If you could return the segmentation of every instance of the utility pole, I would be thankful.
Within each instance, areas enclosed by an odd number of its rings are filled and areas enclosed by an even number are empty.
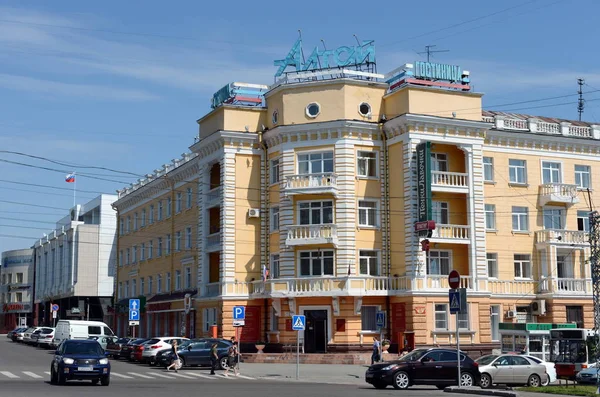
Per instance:
[[[583,120],[582,119],[582,115],[584,110],[585,101],[583,97],[583,93],[582,88],[586,80],[579,78],[577,80],[579,87],[578,93],[579,95],[578,103],[577,107],[579,115],[579,121]]]
[[[600,371],[600,294],[600,213],[594,210],[590,191],[589,188],[587,192],[589,199],[590,212],[589,215],[589,234],[590,254],[591,276],[592,280],[594,313],[594,335],[596,347],[590,360],[596,363],[596,369]],[[596,380],[597,387],[596,394],[600,394],[600,378]]]
[[[432,54],[436,53],[449,52],[449,50],[433,50],[431,49],[437,46],[435,45],[426,45],[425,47],[425,51],[423,52],[418,52],[418,54],[426,54],[427,56],[427,62],[430,62],[430,57],[431,59]]]

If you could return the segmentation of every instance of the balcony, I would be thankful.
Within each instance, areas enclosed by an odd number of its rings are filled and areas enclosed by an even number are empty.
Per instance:
[[[318,225],[293,225],[289,227],[285,245],[292,246],[315,244],[332,244],[336,247],[338,242],[337,235],[337,226],[334,224],[322,224]]]
[[[539,205],[542,206],[549,204],[564,204],[569,207],[580,202],[577,192],[577,185],[564,184],[560,183],[548,183],[546,184],[540,185],[539,192]]]
[[[221,247],[221,234],[222,233],[218,232],[209,235],[206,240],[206,251],[209,252],[219,251]]]
[[[525,296],[535,296],[538,288],[538,282],[533,280],[509,280],[487,279],[487,286],[486,290],[490,292],[493,295],[510,295],[522,297]]]
[[[214,188],[207,193],[206,196],[206,203],[205,208],[209,208],[219,206],[221,203],[222,192],[222,188],[223,187],[219,186],[215,188]]]
[[[438,290],[447,292],[450,288],[448,282],[448,275],[428,275],[416,280],[416,289],[421,290],[433,291]],[[461,276],[459,288],[465,288],[469,290],[474,290],[473,279],[471,276]]]
[[[429,241],[435,242],[458,243],[464,243],[468,244],[470,242],[469,237],[469,226],[463,225],[440,224],[436,224],[435,230],[432,231],[432,235]]]
[[[432,171],[431,174],[432,192],[453,192],[468,193],[468,173],[462,173],[439,171]]]
[[[287,176],[284,185],[284,191],[286,195],[309,194],[331,194],[335,196],[337,195],[337,176],[333,173],[321,173],[317,174],[304,174]]]
[[[535,232],[535,236],[536,246],[539,248],[546,245],[556,245],[560,246],[562,245],[570,247],[575,246],[587,246],[589,243],[589,233],[582,231],[563,230],[557,229],[543,229]]]
[[[539,293],[549,293],[557,295],[584,296],[591,296],[593,292],[592,281],[591,279],[543,277],[540,282]]]

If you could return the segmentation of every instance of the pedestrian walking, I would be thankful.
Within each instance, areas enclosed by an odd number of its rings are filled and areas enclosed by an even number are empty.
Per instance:
[[[180,359],[178,355],[177,348],[178,345],[176,340],[174,340],[172,344],[172,348],[173,360],[171,364],[167,367],[167,371],[170,371],[171,368],[174,368],[176,373],[177,372],[179,367],[180,369],[181,363]]]
[[[210,375],[215,375],[215,370],[217,366],[218,360],[218,355],[217,344],[215,341],[211,347],[210,351],[211,371]]]
[[[375,363],[375,362],[379,362],[381,358],[381,346],[379,341],[377,337],[373,337],[373,350],[371,360],[371,365]]]
[[[234,343],[229,347],[228,352],[228,367],[224,374],[227,377],[231,369],[233,369],[234,375],[237,376],[239,375],[237,363],[238,352],[237,349],[237,345]],[[236,340],[232,337],[232,341]]]

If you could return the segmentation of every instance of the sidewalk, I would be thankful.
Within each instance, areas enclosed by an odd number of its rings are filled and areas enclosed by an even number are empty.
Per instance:
[[[366,370],[368,366],[360,365],[334,364],[300,364],[300,377],[299,381],[313,383],[345,384],[356,385],[366,385],[364,378]],[[263,379],[290,381],[296,381],[296,364],[278,364],[240,363],[240,374]]]

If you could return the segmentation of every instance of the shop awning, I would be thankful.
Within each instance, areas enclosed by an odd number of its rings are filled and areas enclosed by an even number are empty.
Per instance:
[[[175,301],[183,300],[186,294],[190,294],[192,298],[196,296],[198,290],[194,289],[192,290],[178,291],[169,293],[159,294],[154,295],[152,298],[148,299],[146,303],[150,304],[162,302]]]

